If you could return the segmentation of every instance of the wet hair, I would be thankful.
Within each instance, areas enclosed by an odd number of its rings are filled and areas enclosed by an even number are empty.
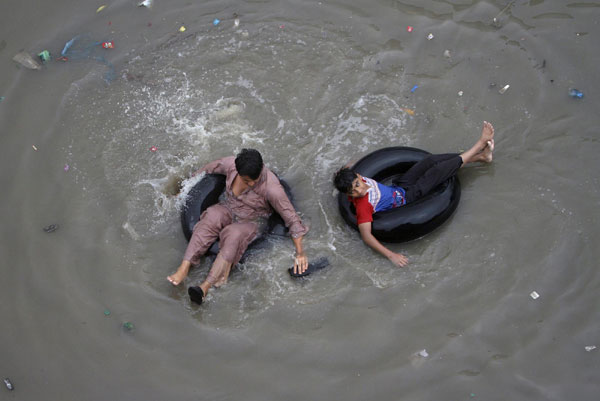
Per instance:
[[[263,162],[261,154],[257,150],[253,149],[242,149],[240,153],[237,154],[235,161],[236,170],[240,176],[246,176],[254,180],[258,179],[262,171],[263,167]]]
[[[348,168],[344,167],[336,172],[334,176],[334,186],[341,192],[347,194],[352,190],[352,184],[354,180],[358,177],[357,173],[352,170]]]

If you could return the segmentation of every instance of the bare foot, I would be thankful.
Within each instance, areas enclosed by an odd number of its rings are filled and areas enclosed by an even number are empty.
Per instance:
[[[494,129],[491,123],[484,121],[483,124],[481,136],[480,141],[482,145],[486,144],[487,145],[489,141],[492,141],[494,137]]]
[[[482,161],[489,163],[492,162],[493,158],[494,142],[493,138],[492,140],[487,141],[487,145],[481,153],[482,157]]]
[[[187,277],[191,263],[188,261],[183,261],[175,273],[167,277],[167,279],[172,285],[176,286],[178,285]]]

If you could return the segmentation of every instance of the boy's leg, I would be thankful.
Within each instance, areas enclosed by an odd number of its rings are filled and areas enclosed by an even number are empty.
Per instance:
[[[248,223],[233,223],[226,226],[221,232],[219,236],[220,242],[220,250],[205,281],[200,285],[205,296],[212,286],[218,287],[226,283],[228,277],[232,266],[238,263],[251,241],[256,237],[258,230],[258,224],[250,222]]]
[[[231,223],[232,219],[231,212],[224,206],[218,204],[210,207],[202,214],[198,223],[194,226],[193,233],[184,255],[183,260],[175,274],[166,277],[173,285],[177,285],[183,281],[187,275],[192,264],[198,264],[201,256],[206,252],[219,236],[220,233],[225,226]]]
[[[494,143],[494,127],[488,122],[484,121],[481,136],[477,142],[468,150],[460,155],[456,154],[451,154],[433,155],[424,159],[411,168],[405,175],[401,181],[406,181],[405,187],[407,202],[411,202],[425,195],[457,172],[460,167],[472,162],[491,162]]]
[[[404,188],[414,185],[419,178],[422,177],[425,172],[431,168],[436,164],[446,160],[451,159],[457,156],[457,153],[450,153],[444,154],[429,155],[420,161],[415,164],[405,173],[402,176],[397,182],[394,182],[394,185],[400,186]]]
[[[440,184],[442,183],[454,175],[463,164],[463,161],[459,154],[454,154],[452,157],[431,165],[429,169],[424,172],[413,184],[404,188],[406,192],[406,197],[407,203],[411,202],[427,194]]]

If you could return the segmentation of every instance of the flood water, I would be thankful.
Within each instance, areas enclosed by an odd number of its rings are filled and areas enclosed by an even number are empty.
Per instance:
[[[600,173],[598,130],[600,1],[353,0],[349,1],[211,1],[155,0],[152,8],[137,7],[134,0],[101,1],[0,1],[0,196],[1,229],[0,378],[10,377],[15,390],[0,389],[1,400],[594,400],[600,392],[600,348],[586,351],[586,346],[600,346],[598,247],[599,239]],[[179,265],[186,245],[178,217],[193,171],[211,160],[235,154],[245,146],[260,150],[268,166],[292,185],[296,206],[311,230],[303,242],[310,259],[327,256],[332,266],[303,281],[292,280],[287,272],[295,252],[291,240],[273,238],[234,270],[227,285],[210,293],[202,307],[190,304],[186,287],[203,279],[212,261],[207,258],[178,289],[164,279]],[[462,197],[456,212],[441,228],[419,240],[389,247],[408,256],[411,264],[401,270],[367,247],[339,216],[331,176],[340,166],[381,147],[403,145],[440,153],[465,150],[479,137],[483,119],[496,126],[494,163],[461,169]],[[46,49],[55,57],[38,72],[19,67],[11,58],[22,50],[34,55]],[[68,61],[56,60],[68,41],[77,37],[78,52]],[[585,92],[582,100],[568,97],[569,87]],[[114,41],[114,49],[102,49],[96,42]],[[51,224],[59,225],[52,233],[42,231]]]

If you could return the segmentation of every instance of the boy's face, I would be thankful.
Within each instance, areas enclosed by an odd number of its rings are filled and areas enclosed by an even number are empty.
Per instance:
[[[362,180],[362,176],[361,176],[357,174],[357,178],[354,179],[352,183],[352,188],[348,194],[351,197],[356,198],[364,196],[367,192],[369,188],[369,186]]]

